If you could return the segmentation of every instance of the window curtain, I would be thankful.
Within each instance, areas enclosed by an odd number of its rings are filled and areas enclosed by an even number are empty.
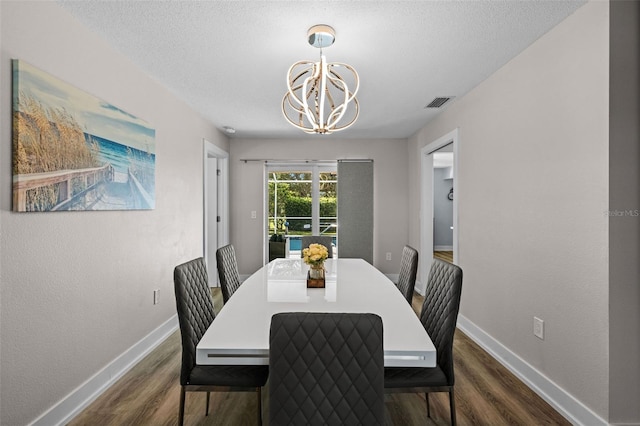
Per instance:
[[[337,189],[338,207],[338,257],[343,258],[361,258],[373,265],[373,160],[338,160],[338,185]]]

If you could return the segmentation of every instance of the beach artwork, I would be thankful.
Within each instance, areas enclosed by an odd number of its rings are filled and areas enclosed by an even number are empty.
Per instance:
[[[145,210],[155,208],[155,130],[146,122],[107,102],[74,87],[21,60],[13,60],[13,167],[13,210],[20,212],[62,211],[77,210]]]

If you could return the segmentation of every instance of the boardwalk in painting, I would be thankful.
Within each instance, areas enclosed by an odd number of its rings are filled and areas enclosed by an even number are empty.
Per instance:
[[[94,192],[96,193],[91,199],[71,207],[70,210],[126,210],[133,209],[134,204],[131,196],[131,192],[128,184],[120,182],[108,182],[99,185]]]
[[[144,121],[100,99],[86,93],[20,60],[13,60],[13,210],[21,212],[40,211],[153,209],[155,205],[155,130]]]
[[[125,174],[116,172],[113,180],[102,182],[93,189],[75,198],[78,198],[68,206],[68,210],[125,210],[145,208],[150,208],[149,202],[153,202],[150,197],[133,176],[132,174]]]

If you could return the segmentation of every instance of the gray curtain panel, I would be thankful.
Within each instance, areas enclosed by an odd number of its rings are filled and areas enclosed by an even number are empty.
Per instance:
[[[338,160],[338,257],[343,258],[362,258],[373,265],[373,160]]]

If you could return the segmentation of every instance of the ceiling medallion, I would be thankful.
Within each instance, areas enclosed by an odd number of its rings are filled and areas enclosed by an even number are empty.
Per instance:
[[[298,61],[291,66],[287,74],[287,81],[288,91],[285,95],[282,102],[282,111],[285,117],[293,126],[310,134],[328,134],[349,128],[359,116],[359,105],[355,96],[359,87],[359,77],[354,68],[347,64],[341,63],[327,63],[322,48],[331,46],[335,40],[335,31],[329,25],[315,25],[308,30],[308,41],[310,45],[320,49],[320,62],[304,61]]]

